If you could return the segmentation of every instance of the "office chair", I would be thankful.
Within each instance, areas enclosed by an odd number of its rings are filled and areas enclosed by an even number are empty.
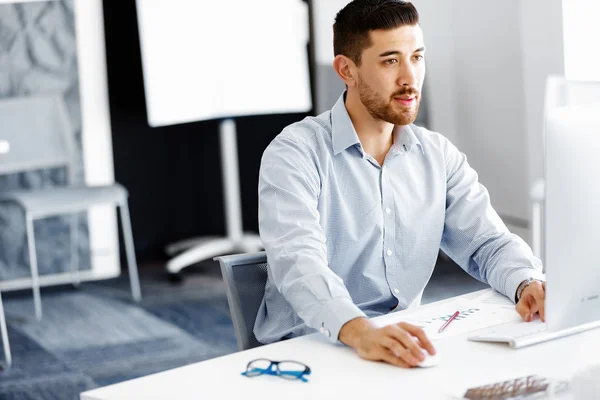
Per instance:
[[[0,331],[4,350],[5,360],[7,367],[11,367],[12,360],[9,340],[7,331],[7,327],[1,293],[0,294]],[[0,138],[0,155],[8,153],[9,149],[9,142],[8,142]],[[2,162],[2,158],[0,158],[0,163]]]
[[[60,95],[17,97],[0,99],[0,121],[2,121],[2,136],[11,143],[11,151],[3,157],[0,163],[0,175],[48,168],[65,167],[67,171],[67,186],[38,189],[25,189],[0,191],[0,202],[13,202],[19,205],[25,213],[26,229],[36,318],[40,321],[42,313],[40,289],[34,232],[34,221],[52,216],[71,214],[70,224],[71,254],[71,272],[74,284],[78,284],[78,233],[76,213],[83,212],[96,205],[112,205],[119,208],[124,237],[132,294],[135,301],[140,301],[141,295],[127,200],[128,194],[125,188],[118,184],[98,186],[73,185],[74,177],[75,143],[73,132],[63,99]]]
[[[563,76],[549,75],[546,82],[544,112],[544,125],[548,115],[555,109],[559,107],[586,104],[600,101],[600,82],[566,80]],[[545,240],[543,236],[544,228],[545,182],[544,177],[539,176],[534,181],[530,189],[530,199],[532,206],[532,250],[535,255],[544,261],[545,255]]]
[[[214,258],[215,261],[219,261],[226,288],[228,302],[234,328],[239,351],[261,346],[254,335],[253,330],[256,317],[263,298],[268,274],[266,253],[264,252],[248,253],[224,256]]]
[[[7,367],[10,367],[12,363],[12,359],[10,345],[7,331],[7,327],[2,299],[0,293],[0,331],[3,345],[5,361]]]

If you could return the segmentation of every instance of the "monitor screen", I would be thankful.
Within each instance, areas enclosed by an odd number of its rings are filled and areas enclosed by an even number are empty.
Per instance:
[[[548,328],[554,330],[562,329],[600,320],[600,268],[598,268],[597,252],[600,235],[598,228],[600,221],[600,187],[597,180],[600,175],[600,162],[598,158],[600,151],[600,102],[555,108],[548,111],[546,118],[545,143],[545,259],[548,284],[547,289],[546,310],[553,310],[553,314],[548,313]]]
[[[231,0],[226,2],[189,0],[136,0],[148,119],[150,126],[162,126],[195,121],[228,117],[310,111],[312,107],[307,49],[309,25],[307,4],[300,0]]]

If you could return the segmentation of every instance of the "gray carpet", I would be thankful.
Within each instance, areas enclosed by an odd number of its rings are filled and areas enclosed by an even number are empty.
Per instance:
[[[14,365],[8,370],[0,373],[0,399],[78,399],[79,392],[170,369],[230,353],[237,349],[223,284],[218,267],[212,263],[203,267],[188,271],[186,280],[178,286],[168,283],[162,267],[140,268],[144,299],[140,305],[130,302],[129,283],[126,277],[105,281],[83,284],[77,289],[68,286],[42,290],[43,318],[39,323],[33,317],[33,307],[30,292],[8,293],[4,295]]]
[[[69,286],[44,289],[42,293],[44,315],[42,321],[36,322],[33,317],[33,305],[29,291],[4,294],[13,358],[13,367],[0,373],[0,399],[23,400],[77,400],[80,392],[197,362],[233,352],[237,349],[222,279],[216,262],[187,270],[182,284],[168,284],[162,265],[145,266],[140,269],[144,299],[140,305],[130,302],[129,285],[126,277],[98,282],[82,284],[78,289]],[[429,302],[487,287],[473,279],[453,264],[439,266],[425,292],[423,303]]]

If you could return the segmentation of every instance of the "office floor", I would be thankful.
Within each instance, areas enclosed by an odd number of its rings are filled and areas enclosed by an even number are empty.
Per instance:
[[[176,286],[167,282],[162,264],[144,265],[140,269],[144,300],[138,306],[130,302],[127,277],[85,284],[78,289],[68,286],[42,290],[44,317],[39,323],[34,320],[30,292],[6,293],[4,297],[13,357],[12,369],[0,372],[0,399],[33,399],[37,400],[78,399],[78,394],[82,391],[185,365],[236,351],[236,344],[221,275],[217,264],[212,262],[186,270],[184,281]],[[488,287],[476,281],[450,262],[440,262],[423,298],[425,303]]]

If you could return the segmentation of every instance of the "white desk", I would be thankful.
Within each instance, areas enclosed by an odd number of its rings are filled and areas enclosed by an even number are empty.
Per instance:
[[[5,140],[1,140],[0,138],[0,154],[4,154],[8,153],[9,149],[9,142]]]
[[[437,367],[404,369],[385,364],[362,360],[349,347],[330,344],[318,333],[221,357],[83,393],[80,400],[178,399],[193,400],[202,398],[247,399],[265,400],[269,398],[302,399],[354,399],[358,398],[401,399],[444,399],[451,395],[462,394],[466,388],[495,381],[533,374],[556,378],[569,379],[582,367],[598,363],[600,352],[600,328],[550,342],[515,350],[503,344],[481,343],[468,341],[465,334],[434,342],[440,358]],[[247,362],[257,358],[268,358],[274,360],[298,360],[310,366],[312,372],[307,383],[285,380],[274,376],[244,377],[239,374],[245,370]],[[445,300],[421,307],[424,311],[442,305]],[[476,294],[468,294],[464,298],[471,298]],[[405,311],[397,313],[400,318]]]

